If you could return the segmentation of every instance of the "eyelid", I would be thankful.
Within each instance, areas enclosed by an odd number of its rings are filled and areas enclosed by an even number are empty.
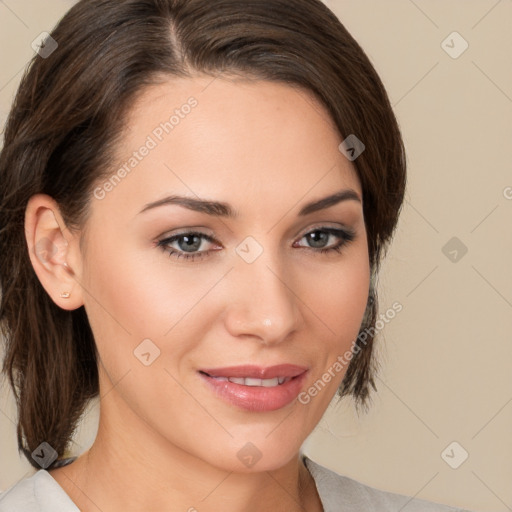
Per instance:
[[[157,237],[155,242],[157,245],[169,240],[171,238],[178,237],[184,235],[197,235],[212,243],[222,245],[218,240],[212,229],[201,227],[186,227],[172,233],[167,232]],[[356,230],[353,228],[342,224],[332,225],[328,222],[318,222],[300,231],[294,236],[294,240],[299,240],[308,234],[316,230],[326,230],[331,229],[340,230],[355,235]]]
[[[322,230],[333,229],[350,232],[355,232],[355,228],[350,227],[344,224],[338,224],[332,225],[328,222],[320,222],[314,224],[303,230],[299,231],[297,237],[304,236],[309,233],[316,230]],[[302,233],[302,235],[299,234]]]
[[[181,235],[192,234],[192,233],[197,234],[208,236],[215,238],[214,232],[210,229],[205,227],[197,227],[191,226],[193,227],[188,227],[180,228],[176,231],[167,231],[157,237],[157,239],[161,239],[168,238]]]

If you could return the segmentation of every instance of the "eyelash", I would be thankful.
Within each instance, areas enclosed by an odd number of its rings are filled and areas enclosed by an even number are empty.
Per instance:
[[[177,259],[181,258],[188,261],[193,261],[197,258],[201,259],[206,256],[208,256],[214,251],[205,251],[187,254],[186,252],[170,249],[168,245],[186,236],[195,236],[212,243],[218,243],[214,238],[204,233],[193,231],[177,234],[159,241],[155,244],[170,255],[169,256]],[[317,249],[312,247],[308,247],[314,252],[324,254],[335,252],[340,253],[342,248],[347,245],[355,239],[355,231],[348,229],[341,229],[329,227],[320,227],[312,230],[304,234],[299,240],[313,233],[321,232],[338,237],[341,240],[335,245],[330,247]]]

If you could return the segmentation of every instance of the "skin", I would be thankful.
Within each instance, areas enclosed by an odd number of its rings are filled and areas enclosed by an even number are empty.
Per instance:
[[[322,416],[346,372],[345,367],[306,405],[296,401],[276,411],[248,412],[219,399],[198,376],[198,369],[250,363],[265,366],[288,362],[309,367],[304,390],[310,387],[352,344],[358,333],[367,301],[370,272],[362,202],[349,199],[302,217],[297,214],[304,204],[350,188],[362,198],[362,189],[352,163],[337,149],[343,139],[325,110],[309,92],[276,83],[199,76],[168,81],[146,89],[131,108],[116,156],[120,167],[172,111],[194,96],[199,104],[102,200],[91,197],[91,209],[84,230],[73,232],[66,228],[57,204],[48,195],[34,195],[27,206],[25,226],[32,262],[39,279],[56,304],[65,309],[86,308],[100,356],[100,422],[95,443],[72,464],[49,472],[83,511],[195,510],[204,511],[323,510],[313,480],[300,460],[299,449]],[[198,252],[211,250],[210,255],[189,261],[170,255],[155,242],[190,228],[214,236],[215,244],[203,239]],[[239,214],[235,219],[215,217],[176,205],[166,205],[140,213],[144,206],[172,194],[226,202]],[[325,226],[352,229],[356,237],[337,251],[322,254],[306,235]],[[160,349],[160,356],[147,367],[133,354],[138,345],[148,337]],[[250,265],[234,249],[250,235],[264,250]],[[250,469],[239,460],[236,453],[250,441],[262,456]],[[44,258],[35,256],[34,247],[44,238],[55,248]],[[320,248],[335,246],[341,239],[331,234]],[[183,253],[184,243],[173,242],[172,249]],[[59,296],[69,290],[69,299]]]

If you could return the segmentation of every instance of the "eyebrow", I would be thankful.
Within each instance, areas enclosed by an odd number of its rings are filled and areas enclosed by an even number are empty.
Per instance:
[[[181,206],[191,210],[217,217],[236,218],[239,213],[226,203],[183,196],[171,195],[160,200],[146,204],[140,213],[162,206],[173,205]],[[344,201],[351,200],[362,202],[357,192],[352,189],[346,189],[328,196],[308,203],[302,207],[297,216],[305,216],[320,210],[328,208]]]

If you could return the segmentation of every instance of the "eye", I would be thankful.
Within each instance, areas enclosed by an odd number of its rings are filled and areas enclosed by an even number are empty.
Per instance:
[[[319,227],[305,234],[300,240],[306,239],[310,246],[309,248],[322,254],[333,251],[340,252],[343,247],[355,239],[355,233],[353,230],[328,227]],[[329,240],[334,239],[339,241],[333,245],[329,245]]]
[[[174,235],[161,240],[156,245],[168,253],[170,257],[191,261],[204,258],[222,246],[211,236],[201,232],[192,231]],[[355,232],[348,229],[342,229],[330,227],[319,227],[307,233],[300,238],[299,241],[305,239],[310,246],[294,245],[292,246],[311,250],[314,253],[319,253],[324,254],[332,251],[341,252],[342,247],[355,239]],[[217,249],[204,249],[203,245],[204,241],[217,246]],[[338,241],[333,245],[328,243],[330,240]]]
[[[204,233],[198,232],[184,232],[186,233],[177,234],[159,241],[157,245],[167,252],[168,252],[170,257],[180,258],[193,261],[196,258],[201,258],[210,255],[211,250],[206,250],[198,251],[202,246],[204,241],[215,244],[217,243],[214,238]],[[177,248],[172,246],[172,244],[177,245]]]

